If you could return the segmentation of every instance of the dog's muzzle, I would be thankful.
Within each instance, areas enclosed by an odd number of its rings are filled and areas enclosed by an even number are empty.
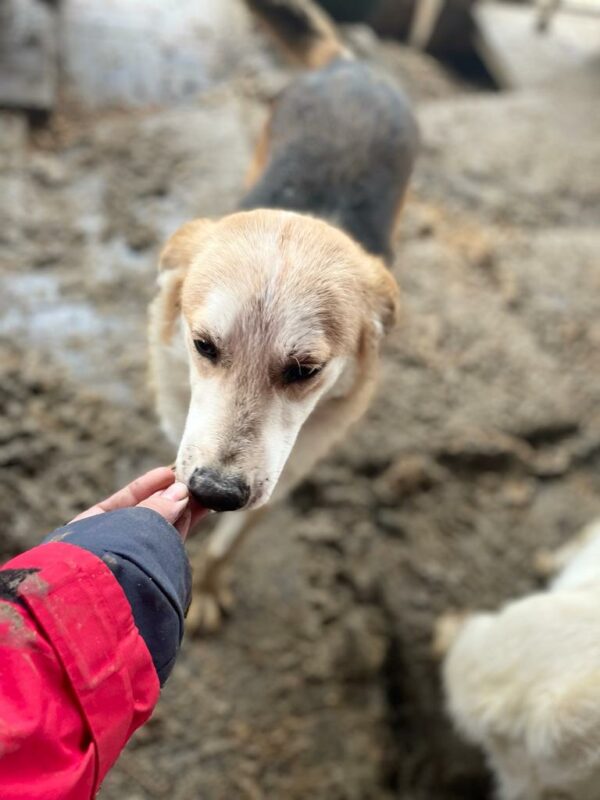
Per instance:
[[[250,488],[246,482],[238,476],[222,474],[209,468],[199,468],[193,472],[188,482],[189,490],[200,505],[205,508],[220,512],[239,510],[245,506],[250,496]]]

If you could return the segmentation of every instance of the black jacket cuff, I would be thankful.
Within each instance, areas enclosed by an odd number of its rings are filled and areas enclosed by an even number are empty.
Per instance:
[[[157,513],[149,509],[136,507],[96,515],[70,524],[56,530],[45,538],[43,542],[62,541],[84,548],[101,558],[111,570],[123,589],[131,606],[134,620],[149,650],[162,687],[172,669],[183,637],[184,617],[191,601],[191,569],[181,538],[173,526]]]

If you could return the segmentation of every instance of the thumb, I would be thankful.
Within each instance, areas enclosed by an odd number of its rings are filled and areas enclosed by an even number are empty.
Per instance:
[[[139,504],[139,507],[148,508],[157,512],[169,523],[174,524],[181,516],[188,504],[189,498],[188,488],[183,482],[175,482],[165,490],[157,492]]]

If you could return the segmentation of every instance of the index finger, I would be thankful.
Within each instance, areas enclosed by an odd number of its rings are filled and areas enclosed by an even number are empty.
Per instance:
[[[169,467],[158,467],[141,476],[103,501],[75,517],[73,521],[78,520],[101,513],[135,506],[156,492],[169,486],[175,481],[175,475]]]

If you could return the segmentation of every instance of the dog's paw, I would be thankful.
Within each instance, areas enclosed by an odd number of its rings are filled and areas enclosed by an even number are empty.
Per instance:
[[[206,593],[198,593],[194,597],[186,619],[186,631],[193,636],[198,636],[217,632],[221,626],[222,620],[222,613],[217,599],[214,595]]]
[[[221,627],[224,617],[232,611],[234,604],[234,597],[228,585],[219,583],[210,587],[202,586],[194,589],[192,601],[186,620],[186,631],[193,636],[207,635],[216,633]]]
[[[434,624],[432,640],[432,652],[434,656],[439,659],[443,659],[450,649],[467,619],[471,616],[471,612],[446,612],[436,619]]]

